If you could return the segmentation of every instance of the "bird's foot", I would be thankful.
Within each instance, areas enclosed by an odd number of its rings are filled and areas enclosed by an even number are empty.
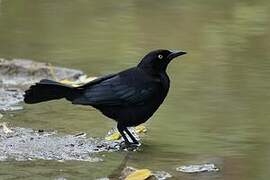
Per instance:
[[[134,151],[138,150],[138,148],[142,145],[139,143],[132,143],[128,142],[128,143],[124,141],[120,143],[120,148],[121,150]]]

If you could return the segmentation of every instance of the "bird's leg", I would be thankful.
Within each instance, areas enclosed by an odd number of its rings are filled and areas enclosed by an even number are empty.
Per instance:
[[[136,139],[128,129],[129,128],[125,127],[124,130],[132,140],[133,142],[133,144],[139,144],[139,143]]]
[[[127,149],[129,151],[133,151],[137,149],[138,147],[139,142],[138,144],[138,142],[128,130],[126,127],[119,123],[117,125],[118,130],[124,139],[125,141],[125,145],[120,144],[120,149]],[[129,141],[127,137],[124,132],[124,131],[129,135],[133,142],[132,143],[130,142]]]
[[[124,138],[125,142],[126,145],[130,145],[130,143],[127,138],[124,132],[125,128],[126,127],[122,126],[119,122],[117,125],[118,132],[119,131],[123,138]]]

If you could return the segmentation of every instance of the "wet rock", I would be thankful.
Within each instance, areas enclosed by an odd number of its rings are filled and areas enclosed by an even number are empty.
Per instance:
[[[208,172],[215,172],[220,170],[213,164],[198,164],[196,165],[189,165],[181,166],[175,169],[178,171],[188,173],[193,173]]]
[[[122,150],[120,146],[123,140],[111,140],[109,141],[104,138],[96,138],[88,137],[86,133],[81,133],[74,135],[63,135],[59,134],[55,131],[50,131],[42,129],[36,130],[31,129],[27,128],[13,127],[7,127],[6,123],[0,123],[0,161],[7,161],[11,160],[22,161],[26,161],[38,159],[47,160],[55,160],[63,162],[67,160],[86,161],[95,162],[104,161],[99,155],[100,152],[112,152]]]
[[[55,132],[48,132],[44,130],[42,133],[35,131],[31,129],[15,127],[10,129],[12,130],[8,134],[4,132],[3,128],[0,129],[0,161],[6,161],[10,160],[25,161],[38,159],[49,160],[57,160],[61,161],[72,160],[83,161],[98,162],[103,160],[98,155],[98,153],[103,152],[110,152],[119,150],[119,143],[114,141],[109,141],[102,139],[98,138],[94,138],[82,136],[66,135],[60,135]]]
[[[71,82],[80,79],[85,76],[83,72],[79,70],[63,68],[61,67],[55,67],[47,63],[35,62],[30,60],[18,59],[8,60],[4,59],[0,59],[0,111],[15,111],[23,109],[23,107],[17,104],[23,100],[23,94],[25,89],[27,89],[30,85],[35,83],[45,78],[48,79],[59,80],[57,81],[63,80],[67,80]]]
[[[1,79],[0,84],[10,86],[20,87],[29,85],[39,81],[45,78],[49,79],[60,80],[67,79],[73,81],[77,79],[84,74],[83,73],[83,72],[79,70],[65,68],[52,66],[48,63],[35,62],[30,60],[20,59],[7,60],[5,59],[0,59],[0,73]]]
[[[22,108],[22,106],[18,106],[18,103],[22,101],[23,99],[23,94],[22,90],[18,89],[14,89],[14,88],[11,90],[7,88],[0,88],[0,111],[8,111],[21,110]]]

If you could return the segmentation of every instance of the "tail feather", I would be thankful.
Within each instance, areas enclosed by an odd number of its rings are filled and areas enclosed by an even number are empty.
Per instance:
[[[74,88],[70,86],[54,81],[45,79],[43,80],[42,80],[38,83],[34,85],[33,85],[26,91],[25,92],[24,98],[24,102],[28,104],[40,103],[40,102],[58,99],[65,98],[69,100],[70,99],[72,99],[72,93]]]

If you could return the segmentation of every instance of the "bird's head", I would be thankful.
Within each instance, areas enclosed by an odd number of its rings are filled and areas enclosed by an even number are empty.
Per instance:
[[[142,69],[152,73],[156,73],[165,72],[168,65],[171,61],[173,59],[179,56],[186,54],[186,52],[182,51],[177,51],[160,49],[159,50],[155,50],[150,52],[146,55],[145,55],[141,61],[138,65],[138,67]]]

